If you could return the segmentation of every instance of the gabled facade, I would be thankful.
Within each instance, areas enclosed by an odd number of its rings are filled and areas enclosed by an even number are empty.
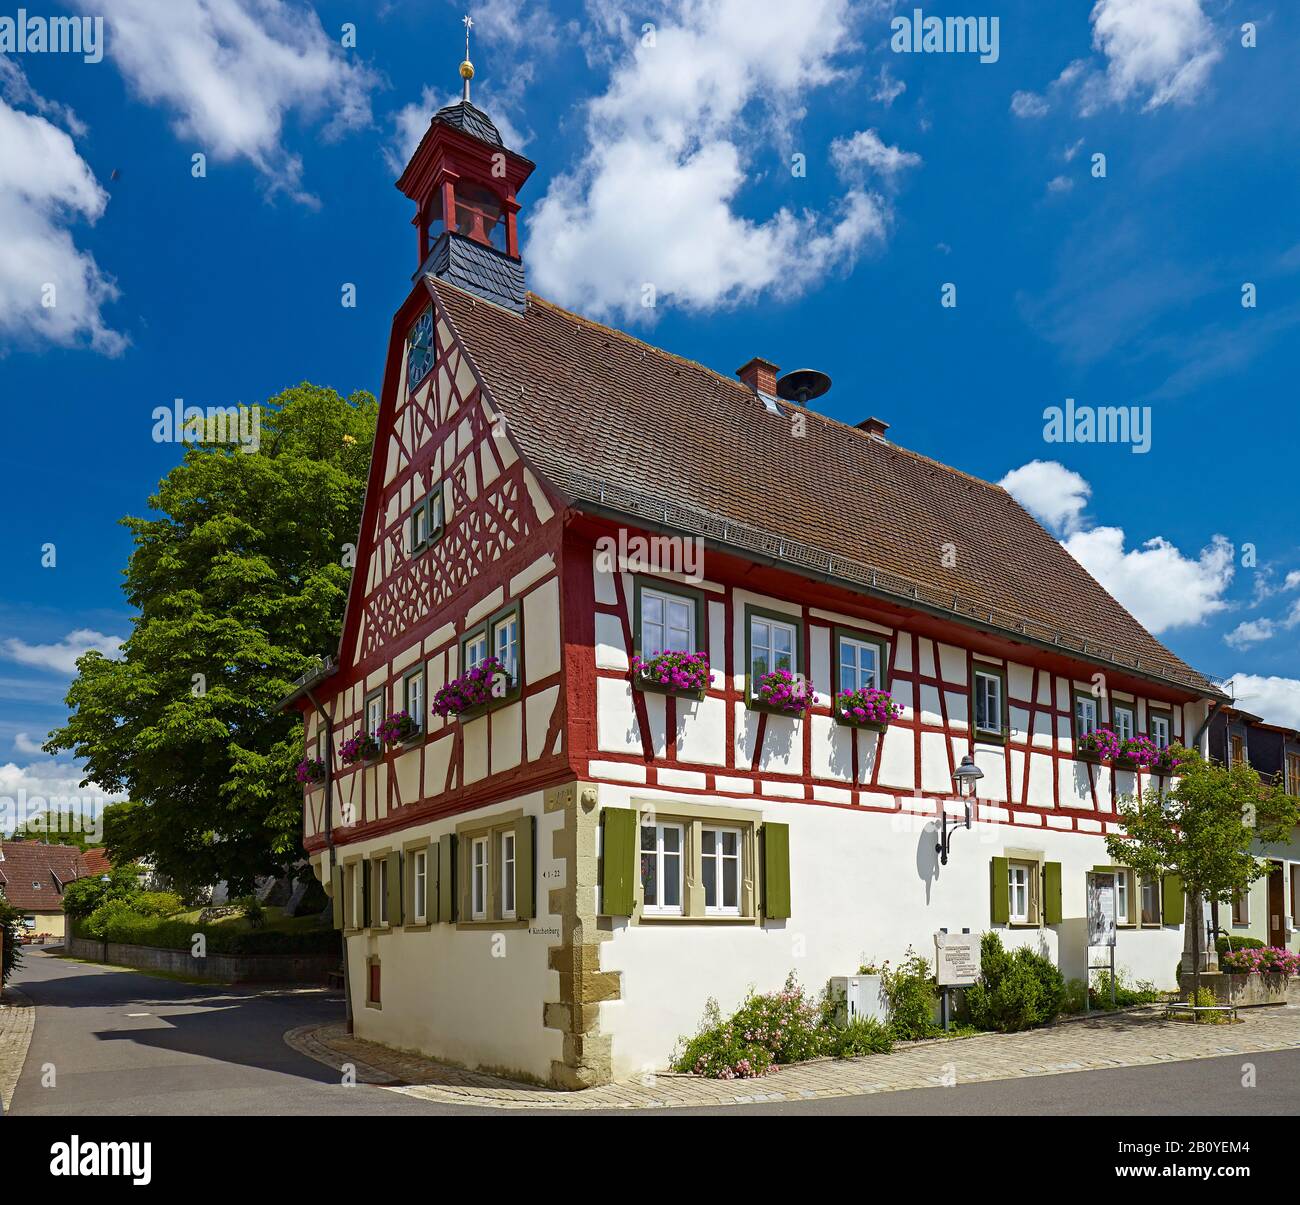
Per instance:
[[[573,1087],[664,1066],[677,1037],[694,1032],[708,997],[731,1009],[751,986],[775,988],[792,969],[813,989],[869,958],[900,959],[909,944],[930,955],[938,928],[1000,929],[1008,942],[1044,948],[1071,978],[1086,975],[1085,874],[1106,865],[1117,797],[1144,789],[1149,772],[1080,755],[1079,738],[1105,724],[1203,748],[1214,687],[1156,641],[1002,490],[887,442],[878,420],[851,428],[777,396],[774,366],[754,360],[733,380],[518,291],[516,243],[487,236],[517,209],[520,163],[491,175],[497,144],[467,100],[436,115],[401,184],[418,206],[421,271],[392,328],[357,561],[337,660],[287,701],[304,713],[306,749],[326,770],[305,792],[304,840],[345,932],[355,1027],[360,1037]],[[1118,960],[1133,976],[1171,986],[1183,945],[1181,887],[1115,868],[1122,905]],[[706,655],[706,679],[687,690],[665,690],[633,664],[665,649]],[[942,815],[961,816],[952,775],[968,755],[982,773],[972,828],[955,833],[946,865],[935,852]],[[495,693],[460,714],[441,714],[439,691],[495,656]],[[845,715],[836,694],[865,687],[890,691],[899,714],[874,728]],[[777,668],[808,684],[808,707],[793,715],[764,700],[762,675]],[[415,729],[351,765],[342,756],[405,710]],[[450,231],[461,188],[479,209]]]
[[[65,935],[65,916],[63,908],[63,892],[69,883],[90,873],[78,848],[74,846],[53,845],[35,841],[0,842],[0,895],[21,913],[25,932],[59,938]]]

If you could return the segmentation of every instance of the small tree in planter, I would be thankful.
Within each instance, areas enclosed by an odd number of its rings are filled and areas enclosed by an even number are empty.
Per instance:
[[[454,679],[438,690],[433,701],[433,712],[444,718],[451,716],[461,716],[487,704],[495,698],[504,698],[510,688],[510,674],[495,656],[489,656],[459,677]]]
[[[638,684],[644,688],[672,693],[687,694],[702,698],[710,682],[710,670],[707,655],[701,652],[663,652],[646,660],[635,654],[631,660],[631,668]]]
[[[1267,862],[1250,853],[1252,845],[1285,843],[1300,819],[1300,804],[1275,785],[1263,782],[1253,768],[1242,762],[1227,768],[1205,760],[1198,752],[1179,747],[1173,752],[1179,763],[1179,782],[1170,792],[1150,785],[1140,799],[1121,798],[1117,813],[1125,831],[1105,838],[1110,857],[1141,875],[1176,874],[1181,879],[1188,904],[1185,917],[1186,939],[1190,946],[1194,996],[1199,996],[1201,971],[1202,903],[1204,896],[1225,903],[1267,872]]]
[[[298,764],[295,771],[295,775],[298,782],[305,785],[321,783],[325,777],[325,767],[322,760],[311,757],[304,757]]]
[[[343,764],[350,765],[377,757],[380,751],[379,746],[375,739],[368,733],[363,732],[343,742],[340,748],[340,759]]]
[[[377,738],[386,745],[397,745],[418,734],[419,726],[406,710],[391,714],[377,726]]]
[[[1079,738],[1076,744],[1076,752],[1079,757],[1094,760],[1111,760],[1119,755],[1121,743],[1118,735],[1108,728],[1099,728]]]
[[[760,674],[754,685],[753,696],[755,702],[783,713],[793,715],[803,715],[812,704],[814,691],[810,682],[799,679],[788,670],[776,669]]]
[[[902,707],[893,701],[889,691],[869,687],[839,694],[835,697],[835,711],[840,722],[850,725],[882,731],[886,728],[891,720],[902,714]]]

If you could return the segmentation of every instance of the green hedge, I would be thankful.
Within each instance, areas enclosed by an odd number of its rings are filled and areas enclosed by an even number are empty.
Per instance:
[[[207,953],[242,956],[268,954],[311,956],[341,956],[340,934],[332,929],[283,931],[271,930],[235,931],[228,925],[204,925],[192,922],[149,917],[133,913],[116,912],[104,923],[102,937],[88,931],[82,922],[73,922],[74,936],[111,942],[190,951],[195,933],[205,934]]]

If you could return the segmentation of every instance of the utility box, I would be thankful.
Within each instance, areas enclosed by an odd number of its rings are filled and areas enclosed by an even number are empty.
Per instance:
[[[887,1005],[883,990],[883,978],[879,975],[857,975],[844,977],[832,977],[830,981],[830,996],[835,1005],[835,1023],[842,1028],[855,1019],[872,1019],[884,1024],[887,1020]]]

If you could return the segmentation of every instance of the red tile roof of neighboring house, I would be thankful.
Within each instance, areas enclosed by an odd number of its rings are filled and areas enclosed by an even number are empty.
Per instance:
[[[18,842],[0,842],[0,891],[9,903],[23,911],[56,911],[62,909],[62,892],[66,884],[88,873],[80,851],[74,846],[52,845],[31,841]]]
[[[105,851],[102,847],[91,847],[82,853],[82,861],[87,875],[99,876],[109,873],[112,869],[112,864]]]
[[[823,575],[899,602],[1209,694],[1221,692],[1152,636],[1007,491],[811,410],[780,400],[773,414],[749,386],[529,294],[526,313],[511,312],[429,276],[425,286],[440,301],[523,453],[577,507],[616,512],[648,525],[684,531],[800,571]],[[804,436],[792,437],[793,415],[806,416]],[[955,565],[946,568],[942,552],[947,543],[956,547]]]

